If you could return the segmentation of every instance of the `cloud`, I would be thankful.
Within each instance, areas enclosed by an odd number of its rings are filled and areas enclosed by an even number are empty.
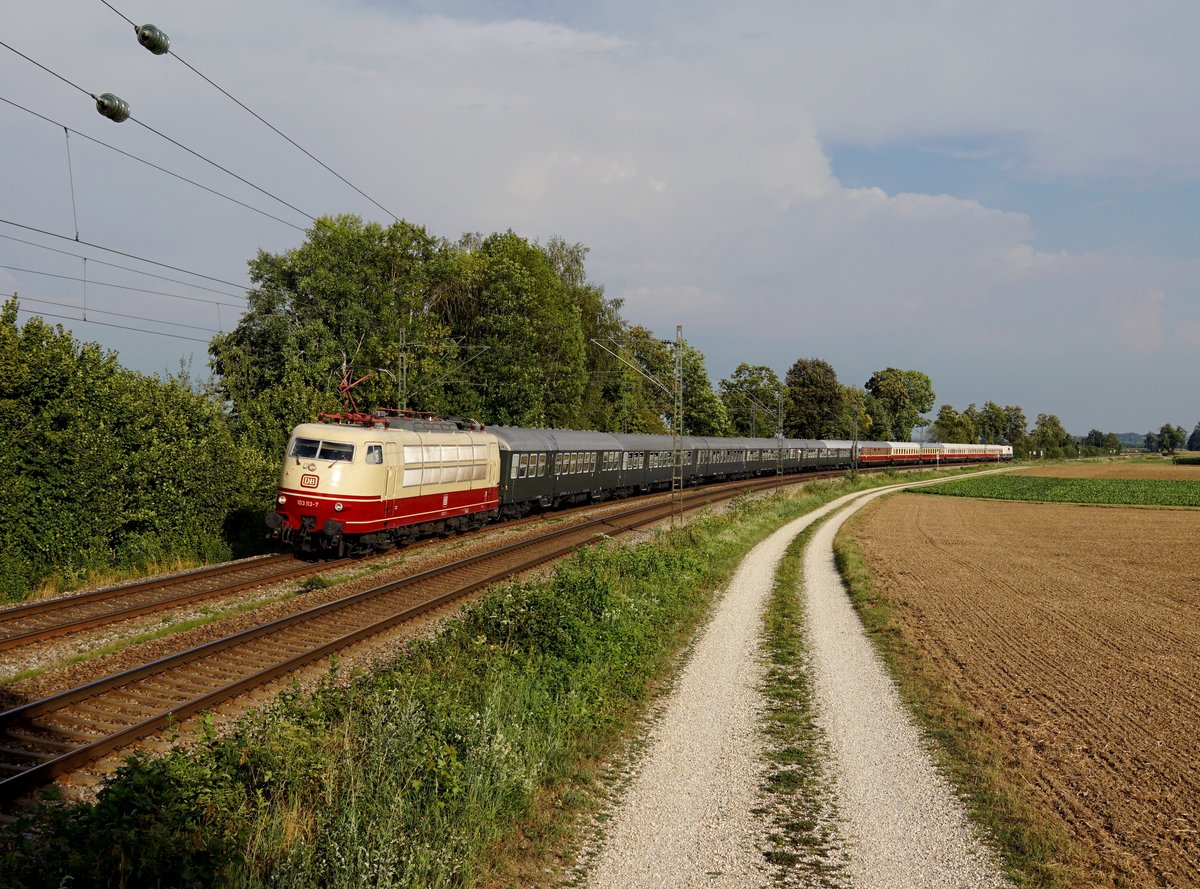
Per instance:
[[[350,5],[216,2],[202,6],[166,1],[153,12],[180,53],[391,210],[442,235],[509,229],[541,240],[556,234],[588,244],[591,278],[626,300],[626,317],[669,333],[680,322],[717,378],[744,360],[784,370],[800,355],[828,357],[849,382],[889,364],[931,369],[940,394],[960,402],[993,398],[1058,413],[1085,425],[1105,425],[1106,404],[1150,390],[1139,366],[1107,370],[1128,349],[1157,350],[1160,366],[1182,369],[1197,319],[1180,315],[1196,261],[1041,250],[1030,215],[952,194],[891,193],[879,187],[847,188],[835,176],[825,146],[837,142],[880,146],[919,139],[1003,162],[1005,175],[1096,183],[1098,201],[1108,180],[1200,178],[1200,118],[1189,112],[1200,65],[1187,38],[1200,22],[1200,6],[1167,3],[1151,15],[1119,2],[981,5],[696,3],[574,5],[506,18],[489,5]],[[136,45],[125,24],[103,8],[54,1],[14,11],[5,37],[89,88],[122,93],[143,119],[309,212],[381,213],[169,58],[155,59]],[[232,280],[244,280],[245,262],[258,249],[287,250],[300,235],[86,144],[72,142],[76,203],[83,237]],[[6,90],[40,111],[300,223],[307,221],[130,125],[99,120],[87,99],[13,57],[0,57]],[[65,234],[74,230],[62,130],[0,107],[10,138],[0,189],[19,220]],[[92,329],[130,363],[172,367],[175,344]],[[212,305],[178,309],[176,320],[214,323]],[[46,284],[19,278],[13,286],[54,299]],[[1154,411],[1182,393],[1155,387]],[[1103,379],[1105,397],[1086,388]]]

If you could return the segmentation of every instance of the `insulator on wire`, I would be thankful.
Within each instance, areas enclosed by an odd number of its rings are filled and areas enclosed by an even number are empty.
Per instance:
[[[126,101],[109,92],[96,97],[96,110],[102,115],[118,123],[127,120],[130,116],[130,106]]]
[[[168,53],[170,44],[168,35],[152,24],[145,24],[137,28],[137,39],[141,45],[156,55]]]

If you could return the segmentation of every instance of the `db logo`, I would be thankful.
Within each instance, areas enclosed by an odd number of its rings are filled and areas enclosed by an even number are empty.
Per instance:
[[[307,488],[314,488],[318,487],[319,481],[319,476],[310,474],[306,474],[301,476],[301,486]]]

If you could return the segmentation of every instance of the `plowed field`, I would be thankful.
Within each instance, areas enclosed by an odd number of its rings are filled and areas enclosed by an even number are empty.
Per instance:
[[[879,592],[891,599],[905,634],[1000,742],[1010,774],[1023,777],[1028,799],[1058,820],[1080,845],[1095,852],[1095,881],[1099,885],[1200,887],[1200,557],[1200,510],[1153,510],[1002,502],[901,495],[880,502],[854,529]]]
[[[1064,478],[1158,479],[1169,480],[1200,480],[1200,465],[1175,465],[1165,461],[1161,463],[1113,461],[1115,462],[1063,464],[1017,470],[1015,474]]]

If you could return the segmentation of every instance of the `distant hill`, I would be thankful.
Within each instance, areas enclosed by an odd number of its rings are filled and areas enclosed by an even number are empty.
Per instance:
[[[1140,433],[1129,432],[1125,433],[1118,433],[1117,437],[1125,447],[1133,447],[1140,448],[1144,445],[1145,439],[1145,432]]]

